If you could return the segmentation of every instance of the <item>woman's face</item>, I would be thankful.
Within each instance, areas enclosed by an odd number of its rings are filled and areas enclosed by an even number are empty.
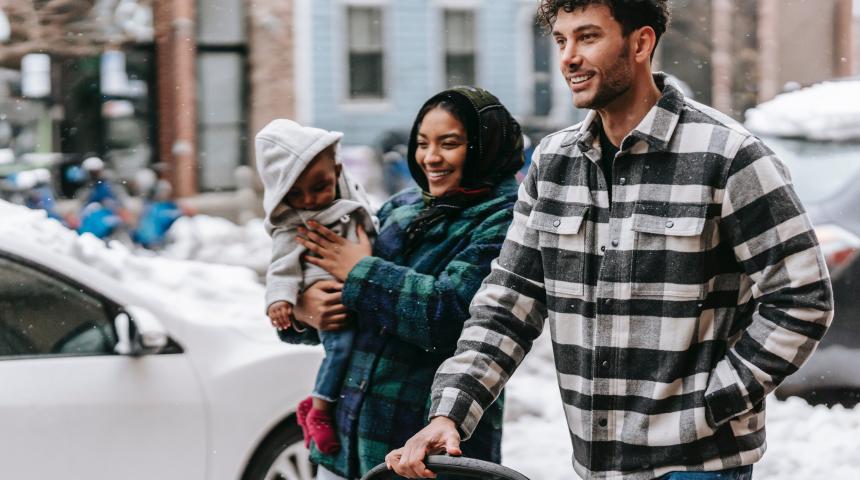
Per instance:
[[[426,113],[420,125],[417,142],[416,161],[424,173],[428,182],[430,194],[434,196],[440,196],[451,190],[460,186],[463,175],[463,169],[467,154],[467,138],[464,125],[455,117],[447,111],[440,107],[436,107]]]

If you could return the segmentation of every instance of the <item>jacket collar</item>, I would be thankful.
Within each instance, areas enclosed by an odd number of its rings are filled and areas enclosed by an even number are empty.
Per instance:
[[[634,129],[623,140],[621,144],[621,150],[630,149],[637,139],[647,143],[652,151],[667,151],[685,105],[685,98],[680,89],[662,72],[657,72],[653,74],[655,82],[662,93],[658,101]],[[579,133],[569,144],[577,143],[580,151],[590,157],[595,156],[599,159],[599,155],[595,150],[595,144],[598,140],[598,130],[600,123],[600,118],[596,111],[590,110],[579,128]]]

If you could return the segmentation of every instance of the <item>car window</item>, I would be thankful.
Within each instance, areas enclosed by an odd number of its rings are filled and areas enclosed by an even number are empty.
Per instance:
[[[798,195],[803,203],[811,203],[827,199],[841,191],[853,180],[860,176],[860,143],[840,142],[818,142],[806,140],[764,137],[765,142],[789,168],[793,184]]]
[[[91,355],[112,355],[116,339],[114,327],[103,302],[82,290],[28,266],[7,258],[0,258],[0,270],[3,274],[0,278],[0,359],[9,359],[17,357]]]

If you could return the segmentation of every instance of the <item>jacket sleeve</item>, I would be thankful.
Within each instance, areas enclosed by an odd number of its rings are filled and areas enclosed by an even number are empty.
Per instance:
[[[495,213],[482,222],[471,234],[467,245],[447,264],[438,276],[417,273],[414,269],[376,257],[366,257],[351,271],[345,283],[343,294],[343,304],[351,310],[358,311],[372,309],[372,315],[361,315],[362,322],[374,322],[361,327],[377,330],[382,329],[386,332],[429,351],[452,352],[467,316],[469,303],[490,270],[490,264],[498,255],[512,214],[510,210]]]
[[[718,426],[754,408],[789,375],[801,367],[814,351],[833,318],[833,300],[828,271],[811,224],[791,185],[787,169],[761,141],[750,136],[742,144],[730,168],[723,199],[720,226],[722,241],[728,241],[751,286],[751,298],[738,299],[752,304],[752,320],[713,369],[705,395],[706,411],[713,426]]]
[[[321,343],[318,332],[316,329],[310,327],[300,330],[296,330],[293,326],[285,330],[278,330],[277,333],[278,337],[284,342],[292,344],[317,345]]]
[[[520,189],[514,212],[514,219],[505,239],[499,258],[492,265],[492,269],[471,304],[470,311],[471,317],[466,321],[458,341],[455,354],[443,363],[437,371],[432,388],[430,418],[441,416],[449,417],[458,425],[464,440],[470,437],[484,412],[495,400],[542,330],[547,314],[543,267],[537,231],[527,226],[527,222],[537,196],[537,178],[539,151],[535,151],[532,164]]]
[[[296,242],[296,229],[279,227],[273,229],[271,233],[272,239],[272,254],[271,261],[266,274],[266,308],[276,301],[286,301],[295,306],[298,294],[303,287],[302,276],[301,255],[307,250]]]

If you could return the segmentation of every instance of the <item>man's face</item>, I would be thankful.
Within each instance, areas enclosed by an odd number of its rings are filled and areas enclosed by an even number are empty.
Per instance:
[[[633,80],[633,66],[628,37],[624,37],[621,24],[615,20],[608,6],[595,4],[569,12],[560,9],[553,27],[552,35],[559,50],[560,70],[573,94],[574,105],[579,108],[601,109],[606,107],[631,88]]]

